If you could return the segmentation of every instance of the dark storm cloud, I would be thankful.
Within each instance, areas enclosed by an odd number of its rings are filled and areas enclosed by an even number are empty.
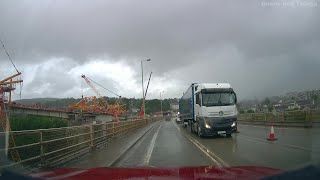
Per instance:
[[[35,64],[54,57],[68,57],[80,65],[92,59],[107,56],[110,60],[126,59],[128,64],[138,70],[138,59],[152,58],[152,70],[156,71],[155,76],[161,76],[167,73],[178,71],[178,75],[171,77],[186,83],[206,81],[211,82],[225,81],[233,83],[246,98],[252,94],[258,95],[283,93],[288,90],[315,88],[320,81],[316,79],[312,82],[308,79],[320,74],[314,67],[319,67],[319,51],[320,39],[318,35],[320,27],[319,3],[312,7],[295,7],[283,6],[279,7],[262,5],[265,1],[261,0],[243,1],[214,1],[210,0],[194,1],[190,0],[180,1],[52,1],[24,2],[3,1],[0,5],[0,35],[17,62],[25,64]],[[290,2],[278,0],[273,2]],[[56,69],[62,65],[57,63]],[[1,55],[1,61],[6,59]]]

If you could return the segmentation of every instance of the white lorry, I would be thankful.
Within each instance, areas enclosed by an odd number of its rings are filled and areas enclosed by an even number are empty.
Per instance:
[[[188,124],[191,128],[191,131],[198,134],[200,136],[225,134],[227,137],[231,137],[231,134],[237,132],[237,117],[238,113],[236,105],[237,101],[236,93],[233,90],[233,89],[229,83],[193,83],[185,93],[182,97],[179,102],[179,115],[182,121],[187,128]]]

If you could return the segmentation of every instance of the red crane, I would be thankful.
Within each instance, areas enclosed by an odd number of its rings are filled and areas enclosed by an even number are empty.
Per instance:
[[[108,110],[109,103],[108,105],[108,103],[105,99],[99,92],[92,84],[90,80],[84,75],[81,76],[91,88],[101,100],[102,101],[102,105]]]
[[[119,116],[125,113],[125,104],[121,105],[119,101],[120,101],[121,98],[122,97],[117,94],[109,90],[96,82],[89,78],[84,75],[81,76],[96,94],[101,100],[103,102],[99,104],[105,108],[105,113],[112,114],[115,118],[117,122],[119,120]],[[94,86],[92,83],[92,82],[98,85],[108,91],[117,96],[118,96],[118,98],[114,104],[109,104],[106,100],[99,92]]]

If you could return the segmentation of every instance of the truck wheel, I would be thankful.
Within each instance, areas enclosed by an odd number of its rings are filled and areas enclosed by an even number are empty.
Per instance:
[[[200,126],[198,126],[198,131],[197,132],[199,137],[202,137],[202,135]]]
[[[226,137],[229,138],[231,137],[231,134],[226,134]]]

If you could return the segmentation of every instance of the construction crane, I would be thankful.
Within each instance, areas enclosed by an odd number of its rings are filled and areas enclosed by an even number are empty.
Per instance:
[[[100,113],[104,113],[113,115],[117,121],[119,120],[119,116],[125,113],[126,112],[125,108],[126,104],[120,104],[121,96],[113,92],[99,84],[91,79],[84,75],[81,76],[89,86],[95,93],[102,102],[96,102],[97,99],[93,98],[85,98],[81,100],[77,103],[69,106],[69,108],[76,109],[82,109],[86,111],[92,110],[93,112]],[[117,96],[118,96],[118,98],[115,102],[114,104],[109,104],[106,100],[101,94],[95,87],[93,84],[94,83],[99,86]],[[93,101],[94,102],[93,109],[92,107],[89,103]]]
[[[105,99],[99,92],[92,84],[90,80],[84,75],[80,76],[83,78],[90,87],[96,94],[101,100],[103,104],[102,105],[106,107],[107,110],[108,108],[108,103]]]
[[[69,108],[79,110],[82,112],[97,112],[99,108],[99,105],[98,105],[96,96],[92,96],[94,97],[86,97],[81,99],[78,103],[69,105]],[[93,106],[92,104],[93,102]]]
[[[16,162],[21,161],[21,159],[19,153],[14,147],[16,146],[12,134],[9,132],[11,131],[9,118],[7,114],[7,110],[5,102],[5,93],[9,93],[8,103],[7,101],[8,107],[11,103],[12,96],[12,91],[15,90],[15,84],[24,82],[22,81],[24,80],[12,80],[15,78],[21,75],[20,71],[18,73],[4,79],[0,81],[0,119],[3,132],[7,134],[5,143],[6,155],[8,155],[8,149],[10,149],[11,159]]]
[[[142,99],[144,100],[142,102],[143,102],[141,108],[140,109],[139,115],[138,113],[139,118],[143,118],[144,114],[144,110],[145,112],[144,108],[144,104],[143,103],[146,101],[144,101],[146,99]],[[144,98],[146,97],[148,89],[152,74],[152,73],[151,71],[149,78],[146,90],[144,96]]]
[[[21,72],[18,71],[11,58],[2,41],[0,40],[1,43],[8,57],[15,69],[16,69],[17,73],[4,79],[0,81],[0,119],[2,130],[6,134],[5,147],[6,150],[5,153],[7,156],[9,151],[11,155],[11,159],[16,162],[21,161],[21,159],[19,153],[17,149],[15,149],[15,143],[13,135],[9,132],[11,131],[9,118],[7,114],[7,111],[6,104],[7,103],[8,108],[10,106],[12,99],[12,91],[15,90],[15,85],[24,81],[20,79],[18,80],[13,78],[17,78],[21,76]],[[5,97],[6,93],[9,93],[9,96],[7,102],[6,102]]]

